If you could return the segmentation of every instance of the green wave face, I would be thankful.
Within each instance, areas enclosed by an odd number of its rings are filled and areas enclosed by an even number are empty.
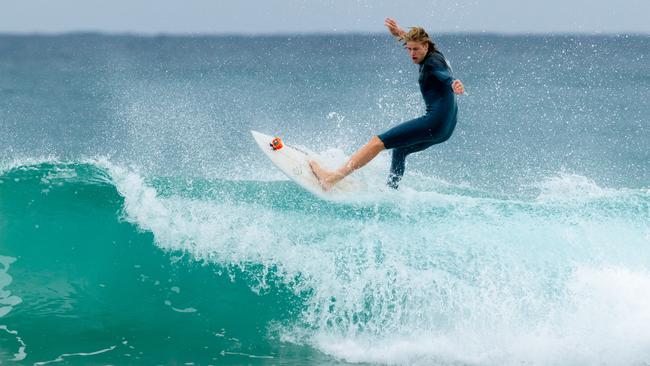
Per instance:
[[[154,236],[123,219],[123,200],[104,171],[92,165],[80,164],[44,164],[15,168],[0,175],[0,244],[5,282],[0,276],[0,322],[7,332],[0,332],[0,360],[16,359],[26,363],[51,361],[62,357],[69,364],[162,364],[194,362],[198,364],[267,364],[280,352],[303,352],[299,347],[286,351],[269,339],[269,324],[290,322],[301,309],[301,299],[279,285],[270,284],[266,290],[253,292],[246,273],[226,265],[196,261],[182,251],[162,250],[154,244]],[[105,351],[91,356],[81,354]]]

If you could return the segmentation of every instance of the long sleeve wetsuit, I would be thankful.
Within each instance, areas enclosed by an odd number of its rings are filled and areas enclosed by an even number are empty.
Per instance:
[[[405,170],[405,159],[409,154],[423,150],[435,144],[442,143],[450,138],[456,125],[457,119],[457,104],[451,85],[454,80],[451,69],[440,51],[435,50],[427,55],[420,65],[419,74],[419,85],[426,107],[426,113],[421,117],[405,122],[390,129],[378,136],[383,143],[386,149],[393,149],[389,179],[387,184],[393,188],[397,188]]]

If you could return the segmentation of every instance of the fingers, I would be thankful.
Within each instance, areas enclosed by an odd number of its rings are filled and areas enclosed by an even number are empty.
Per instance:
[[[452,88],[454,93],[457,94],[464,94],[465,91],[464,86],[460,80],[455,80],[452,84]]]
[[[385,25],[390,28],[397,29],[398,27],[396,21],[390,18],[386,18],[385,21]]]
[[[395,20],[390,18],[386,18],[385,21],[385,25],[388,29],[391,34],[396,37],[400,37],[404,35],[406,32],[401,29],[398,25]]]

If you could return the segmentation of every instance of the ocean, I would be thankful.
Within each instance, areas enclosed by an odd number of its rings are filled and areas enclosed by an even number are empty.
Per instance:
[[[0,364],[23,365],[648,365],[650,361],[650,37],[646,35],[550,35],[446,34],[433,37],[468,92],[458,98],[459,122],[451,140],[407,157],[407,171],[399,191],[384,189],[391,155],[387,151],[355,174],[369,189],[336,202],[322,201],[286,179],[259,150],[248,131],[258,130],[319,153],[326,165],[336,167],[372,136],[424,112],[417,82],[418,71],[399,44],[384,34],[240,36],[209,36],[66,34],[62,35],[0,35]]]

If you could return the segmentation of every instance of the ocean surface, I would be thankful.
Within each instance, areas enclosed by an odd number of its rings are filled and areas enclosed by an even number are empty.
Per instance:
[[[367,190],[336,202],[321,201],[284,178],[257,148],[248,131],[258,130],[319,153],[326,165],[337,166],[373,135],[424,112],[417,82],[417,70],[399,44],[386,35],[222,36],[158,36],[71,34],[52,36],[0,35],[0,365],[39,365],[650,365],[650,35],[441,35],[434,38],[469,94],[459,97],[459,123],[451,140],[407,158],[407,173],[398,192],[384,189],[390,158],[387,151],[354,175],[368,183]]]

